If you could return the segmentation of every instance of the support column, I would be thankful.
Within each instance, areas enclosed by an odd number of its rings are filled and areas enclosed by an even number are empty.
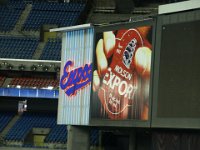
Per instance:
[[[68,138],[67,149],[70,150],[89,150],[90,143],[89,134],[89,127],[81,126],[68,126]]]

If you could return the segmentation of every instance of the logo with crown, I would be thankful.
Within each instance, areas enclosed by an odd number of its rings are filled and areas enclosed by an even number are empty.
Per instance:
[[[131,40],[126,47],[124,52],[123,53],[123,63],[129,70],[130,66],[130,65],[132,61],[132,60],[136,47],[137,40],[135,38]]]

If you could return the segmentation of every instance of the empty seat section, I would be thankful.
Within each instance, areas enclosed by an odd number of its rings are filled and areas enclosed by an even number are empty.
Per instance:
[[[25,5],[24,0],[9,0],[8,5],[8,7],[11,7],[17,9],[24,10],[25,9]]]
[[[34,2],[33,5],[32,9],[27,19],[24,24],[23,29],[26,30],[32,30],[36,31],[40,29],[41,26],[45,24],[49,24],[58,25],[59,27],[64,26],[68,26],[75,25],[77,22],[81,13],[85,6],[85,4],[73,3],[56,3],[48,2],[50,3],[44,2]]]
[[[67,142],[67,126],[65,125],[55,125],[57,126],[53,127],[47,137],[45,138],[45,142],[50,143],[63,143],[63,144]]]
[[[24,141],[26,137],[31,131],[34,128],[50,128],[50,132],[49,133],[46,137],[44,141],[46,143],[60,143],[64,144],[67,143],[67,134],[68,134],[66,125],[57,125],[56,118],[57,118],[56,113],[38,113],[24,112],[11,128],[8,132],[4,138],[4,140],[9,141]],[[0,113],[0,123],[1,121],[0,128],[0,132],[1,132],[12,118],[13,116],[14,118],[14,113],[8,113],[2,112],[4,113]],[[92,129],[90,133],[90,145],[94,146],[98,146],[99,142],[99,130],[97,129]],[[32,145],[29,146],[32,147]]]
[[[55,39],[51,38],[53,39],[48,39],[48,41],[45,46],[40,57],[40,60],[59,60],[60,62],[61,58],[61,39]]]
[[[47,2],[49,3],[45,2],[35,2],[32,9],[35,10],[40,10],[55,11],[60,11],[75,12],[80,12],[84,10],[85,6],[85,4],[83,3],[72,3],[74,2],[68,3],[63,3]]]
[[[32,59],[32,57],[39,43],[39,39],[35,38],[31,38],[17,37],[0,36],[0,58],[6,58],[23,59]]]
[[[20,85],[23,88],[34,88],[32,87],[36,88],[34,87],[39,88],[47,88],[49,87],[58,88],[59,84],[59,80],[50,79],[40,78],[13,78],[10,83],[9,85],[13,86],[15,87]]]
[[[0,112],[0,132],[2,132],[2,131],[13,117],[14,117],[14,113],[8,112]]]
[[[65,125],[56,125],[55,127],[51,129],[50,133],[48,135],[45,139],[45,142],[48,143],[66,143],[67,141],[67,126]],[[93,146],[98,146],[99,142],[99,130],[97,129],[92,129],[90,133],[90,145]]]
[[[6,5],[1,6],[0,4],[0,31],[11,31],[14,27],[22,12],[25,8],[25,3],[24,5],[23,1],[11,1]]]
[[[17,121],[13,126],[8,132],[4,138],[5,140],[18,141],[23,141],[27,135],[31,130],[33,128],[54,128],[52,127],[56,126],[56,114],[52,114],[50,113],[46,114],[40,113],[24,113]]]
[[[98,146],[99,144],[99,130],[97,129],[92,129],[90,132],[90,145],[94,146]]]

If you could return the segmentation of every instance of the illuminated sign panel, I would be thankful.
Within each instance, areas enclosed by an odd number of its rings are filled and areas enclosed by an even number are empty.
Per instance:
[[[62,49],[61,70],[60,87],[59,94],[58,117],[58,124],[84,125],[88,125],[89,123],[90,98],[91,90],[92,66],[93,46],[94,30],[92,27],[87,29],[83,29],[68,31],[65,33],[63,33]]]
[[[111,30],[113,26],[109,26],[109,30],[102,30],[105,28],[95,28],[95,37],[93,28],[70,31],[66,32],[63,36],[63,45],[60,78],[60,86],[58,112],[58,124],[83,125],[105,125],[105,121],[109,121],[108,125],[116,126],[117,124],[116,120],[121,121],[120,126],[134,126],[131,121],[135,121],[137,120],[145,122],[144,126],[148,126],[149,122],[150,102],[150,85],[151,75],[152,43],[152,22],[151,25],[145,25],[137,27],[131,27],[131,23],[127,28],[126,24],[122,24],[120,28]],[[127,124],[123,124],[125,121]]]
[[[95,119],[110,120],[140,120],[145,121],[149,119],[149,99],[151,66],[152,44],[152,26],[140,26],[142,27],[123,29],[103,32],[96,35],[96,43],[95,52],[96,52],[94,61],[95,61],[93,76],[93,90],[92,107],[91,118]]]

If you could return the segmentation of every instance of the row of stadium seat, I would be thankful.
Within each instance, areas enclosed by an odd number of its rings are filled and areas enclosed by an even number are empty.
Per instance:
[[[61,60],[61,39],[56,39],[50,38],[46,44],[40,57],[40,60]]]
[[[23,9],[8,8],[4,6],[0,6],[0,31],[11,31],[14,27],[21,14],[23,10]]]
[[[58,125],[54,127],[53,127],[48,135],[45,139],[44,141],[46,142],[53,143],[59,143],[57,142],[62,143],[66,143],[67,141],[67,127],[64,125]]]
[[[24,1],[20,0],[9,0],[9,2],[7,6],[10,8],[21,9],[25,9],[25,5]]]
[[[99,130],[97,129],[92,129],[90,133],[90,145],[94,146],[98,146],[99,144]]]
[[[38,31],[43,24],[55,24],[59,26],[69,26],[74,25],[76,24],[81,13],[84,10],[85,4],[81,3],[61,3],[39,2],[35,2],[33,3],[32,4],[32,9],[27,19],[24,24],[23,29],[28,31],[31,30]],[[22,12],[25,8],[26,5],[24,1],[20,0],[11,0],[8,4],[4,6],[0,6],[0,23],[1,21],[0,27],[0,31],[11,31],[14,27]]]
[[[58,11],[73,11],[71,12],[79,11],[79,12],[83,10],[85,6],[85,4],[81,3],[62,3],[48,2],[50,3],[44,2],[36,2],[34,3],[33,4],[33,8],[31,9],[36,10],[43,10]]]
[[[39,39],[33,38],[14,37],[12,37],[0,36],[0,46],[1,44],[0,51],[0,58],[6,58],[23,59],[32,59],[32,57],[39,43]]]
[[[12,118],[13,118],[14,114],[15,113],[8,112],[10,113],[6,112],[7,113],[3,112],[0,112],[0,132],[2,132],[2,131],[7,125]]]
[[[23,29],[24,30],[33,30],[38,31],[42,25],[47,24],[54,24],[60,26],[68,26],[75,25],[77,22],[80,15],[80,12],[72,12],[74,13],[69,12],[65,12],[59,11],[61,12],[50,11],[36,10],[32,10],[29,15],[27,19],[24,24]],[[33,21],[34,19],[34,23]]]
[[[48,79],[40,78],[15,78],[13,79],[12,79],[9,85],[15,86],[19,85],[23,88],[24,87],[28,88],[27,87],[46,88],[50,86],[56,88],[59,86],[59,80]]]
[[[0,6],[0,31],[11,31],[14,27],[22,12],[25,8],[25,5],[23,1],[18,1],[10,0],[8,4],[4,6]]]
[[[4,140],[9,141],[19,141],[23,142],[26,137],[30,132],[32,128],[51,128],[50,132],[49,133],[46,137],[44,141],[46,143],[61,143],[63,144],[67,142],[67,127],[64,125],[57,125],[56,122],[56,114],[54,113],[50,113],[46,114],[42,113],[28,113],[26,112],[21,116],[8,132],[6,136],[5,135]],[[98,145],[99,137],[99,130],[96,129],[92,129],[90,135],[90,144],[93,145]],[[12,118],[14,114],[12,113],[0,113],[0,120],[2,123],[1,117],[10,116],[10,120]],[[27,146],[30,147],[31,147],[31,145]]]
[[[39,43],[39,39],[33,38],[12,37],[1,36],[0,37],[0,45],[1,43],[0,52],[0,58],[6,58],[25,59],[32,59],[32,57]],[[57,38],[49,38],[45,46],[39,59],[42,60],[61,60],[61,39]]]
[[[79,11],[79,12],[83,10],[85,8],[85,4],[83,3],[72,3],[74,2],[68,3],[62,3],[50,2],[40,1],[42,2],[36,1],[32,1],[31,4],[33,5],[32,9],[35,10],[42,10],[59,11]],[[27,3],[25,2],[27,1],[21,0],[9,0],[9,2],[7,6],[11,8],[20,9],[24,9]],[[32,0],[27,0],[30,1]]]
[[[20,141],[24,141],[24,140],[27,135],[31,130],[31,129],[35,127],[36,128],[54,128],[52,127],[56,126],[56,114],[51,114],[31,113],[24,113],[17,121],[9,131],[5,137],[4,138],[5,140]]]

